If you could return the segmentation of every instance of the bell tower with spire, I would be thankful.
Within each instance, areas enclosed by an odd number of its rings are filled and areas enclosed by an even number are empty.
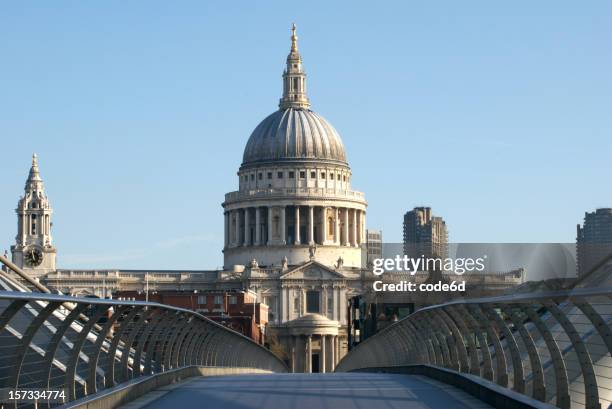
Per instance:
[[[12,262],[36,278],[56,270],[56,251],[52,244],[51,229],[52,225],[51,221],[52,209],[47,198],[39,171],[37,155],[33,154],[31,168],[25,186],[24,196],[20,198],[16,211],[18,218],[18,229],[15,245],[11,246]]]
[[[310,102],[306,93],[306,76],[302,66],[302,59],[298,51],[296,29],[296,25],[292,24],[291,49],[286,62],[286,68],[283,74],[283,95],[278,106],[282,109],[293,108],[299,108],[310,109]]]

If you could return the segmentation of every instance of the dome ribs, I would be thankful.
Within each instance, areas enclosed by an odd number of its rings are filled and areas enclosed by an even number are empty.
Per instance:
[[[299,108],[287,108],[275,112],[264,119],[255,129],[251,135],[244,150],[243,165],[254,162],[260,163],[266,161],[308,159],[318,159],[344,163],[348,165],[342,141],[335,128],[321,116],[310,110]]]

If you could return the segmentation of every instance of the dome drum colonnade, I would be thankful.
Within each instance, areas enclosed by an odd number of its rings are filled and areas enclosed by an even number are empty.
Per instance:
[[[357,247],[364,243],[365,225],[365,211],[351,208],[292,204],[293,205],[274,205],[251,207],[243,207],[225,212],[225,248],[248,246],[299,245],[310,246],[315,244]]]
[[[283,93],[278,110],[267,117],[258,125],[250,136],[244,151],[242,164],[238,172],[240,190],[226,194],[224,204],[224,268],[250,263],[254,259],[261,265],[279,265],[286,256],[289,265],[301,264],[316,254],[317,260],[330,265],[342,258],[345,266],[360,267],[362,263],[360,247],[365,241],[366,224],[365,219],[366,202],[363,193],[350,190],[351,171],[347,161],[344,146],[338,132],[320,115],[310,110],[310,103],[306,94],[306,82],[294,27],[291,39],[292,43],[283,77]]]

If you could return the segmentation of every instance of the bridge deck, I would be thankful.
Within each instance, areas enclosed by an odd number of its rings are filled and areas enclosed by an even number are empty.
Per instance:
[[[193,378],[175,387],[169,387],[152,392],[124,407],[125,408],[148,408],[152,409],[173,408],[185,409],[199,407],[210,409],[243,409],[254,408],[287,409],[316,408],[327,409],[362,408],[372,409],[383,408],[387,409],[442,408],[489,408],[492,407],[458,389],[421,376],[385,374],[349,373],[331,374],[288,374],[228,376]]]

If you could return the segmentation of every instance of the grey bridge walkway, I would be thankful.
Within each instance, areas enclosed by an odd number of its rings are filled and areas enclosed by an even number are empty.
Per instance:
[[[210,409],[248,409],[252,408],[265,409],[300,409],[305,408],[330,409],[357,408],[370,409],[458,408],[490,408],[490,406],[458,389],[422,376],[374,373],[332,373],[328,374],[291,374],[247,375],[192,378],[180,384],[152,392],[122,408],[125,409],[147,408],[152,409],[178,408],[183,409],[203,407]]]

